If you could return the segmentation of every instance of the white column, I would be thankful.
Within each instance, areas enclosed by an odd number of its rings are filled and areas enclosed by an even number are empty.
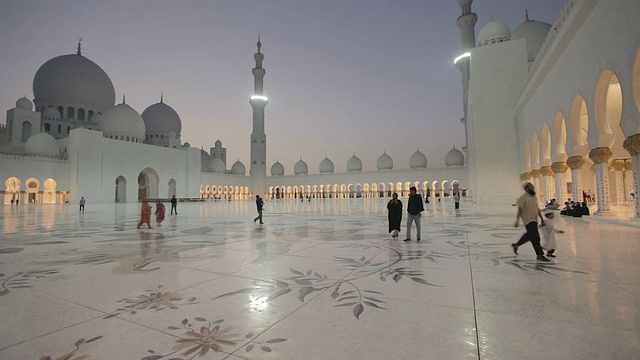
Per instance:
[[[596,196],[598,209],[595,214],[600,215],[607,215],[611,214],[610,194],[608,172],[609,165],[608,161],[613,154],[612,149],[605,147],[600,147],[592,150],[589,154],[590,159],[595,163]]]
[[[555,196],[556,200],[559,204],[563,204],[568,199],[567,188],[567,179],[566,172],[568,168],[567,163],[563,162],[556,162],[552,164],[552,169],[555,174]]]
[[[629,206],[633,206],[633,200],[630,195],[633,191],[634,182],[633,181],[634,176],[633,175],[633,165],[631,159],[626,159],[625,162],[624,180],[625,186],[624,193],[625,191],[625,198],[626,202]]]
[[[541,178],[542,176],[539,170],[532,170],[531,174],[533,178],[533,184],[535,189],[538,194],[538,198],[540,202],[543,202],[543,197],[544,190],[542,187],[541,182]]]
[[[615,178],[616,200],[616,206],[623,206],[625,203],[625,198],[624,191],[625,193],[623,176],[624,164],[624,160],[620,159],[617,159],[612,161],[611,165],[615,172]]]
[[[633,174],[634,207],[634,216],[630,219],[640,221],[640,175],[640,134],[636,134],[629,137],[624,141],[623,146],[631,155],[631,159]]]
[[[585,162],[584,158],[581,156],[572,156],[567,160],[567,164],[571,170],[572,178],[572,192],[573,200],[583,202],[583,192],[584,190],[582,180],[582,173],[581,168]]]
[[[543,166],[540,170],[542,175],[544,191],[544,203],[548,203],[555,195],[554,184],[553,171],[550,166]]]

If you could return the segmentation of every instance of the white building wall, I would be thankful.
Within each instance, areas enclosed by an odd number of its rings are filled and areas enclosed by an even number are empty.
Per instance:
[[[470,112],[467,166],[473,170],[467,175],[473,186],[471,190],[479,203],[486,204],[511,204],[521,192],[519,173],[519,158],[518,136],[514,116],[515,103],[525,84],[528,72],[527,48],[524,40],[515,40],[476,48],[472,51],[471,62]]]

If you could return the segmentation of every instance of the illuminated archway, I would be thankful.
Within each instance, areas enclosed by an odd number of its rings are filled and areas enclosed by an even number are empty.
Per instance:
[[[141,171],[138,177],[138,200],[142,200],[143,198],[152,199],[158,198],[159,194],[158,188],[159,186],[159,176],[157,172],[152,168],[148,167]]]

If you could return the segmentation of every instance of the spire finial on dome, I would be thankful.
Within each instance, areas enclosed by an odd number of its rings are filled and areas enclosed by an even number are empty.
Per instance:
[[[262,47],[261,41],[261,37],[260,32],[258,35],[257,50],[258,53],[261,53],[261,45]]]
[[[163,103],[163,92],[161,92],[161,96],[160,103]]]
[[[82,55],[81,52],[81,44],[82,38],[80,37],[78,37],[77,55]]]
[[[530,21],[529,17],[528,10],[529,9],[525,8],[525,21]]]
[[[126,95],[123,94],[123,102],[121,103],[126,104]]]

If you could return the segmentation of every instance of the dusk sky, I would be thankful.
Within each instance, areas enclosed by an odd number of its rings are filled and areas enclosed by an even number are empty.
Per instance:
[[[83,54],[104,69],[114,84],[118,103],[126,93],[126,102],[140,113],[148,106],[159,101],[162,91],[166,103],[174,108],[182,119],[182,141],[208,150],[218,138],[227,149],[227,168],[239,158],[246,166],[248,172],[252,111],[248,101],[253,89],[252,67],[258,32],[262,34],[262,51],[265,55],[265,95],[270,98],[266,109],[267,173],[276,159],[283,163],[286,175],[292,175],[294,163],[301,157],[308,163],[310,173],[317,173],[320,161],[327,155],[334,163],[336,172],[346,172],[346,161],[355,153],[363,161],[363,171],[376,171],[376,159],[385,151],[394,159],[394,169],[408,169],[410,156],[418,148],[427,156],[429,168],[444,167],[444,154],[455,144],[458,149],[464,145],[464,129],[459,119],[462,115],[461,75],[451,60],[461,53],[460,32],[455,22],[461,11],[457,0],[280,0],[260,1],[238,0],[192,0],[188,1],[140,0],[112,1],[95,0],[59,1],[3,0],[0,15],[0,107],[4,111],[14,107],[16,100],[24,95],[33,100],[32,84],[35,73],[44,62],[59,55],[75,53],[78,37],[82,37]],[[553,23],[565,3],[561,0],[474,0],[473,9],[477,14],[476,35],[492,16],[507,23],[512,30],[523,21],[525,7],[531,19]]]

